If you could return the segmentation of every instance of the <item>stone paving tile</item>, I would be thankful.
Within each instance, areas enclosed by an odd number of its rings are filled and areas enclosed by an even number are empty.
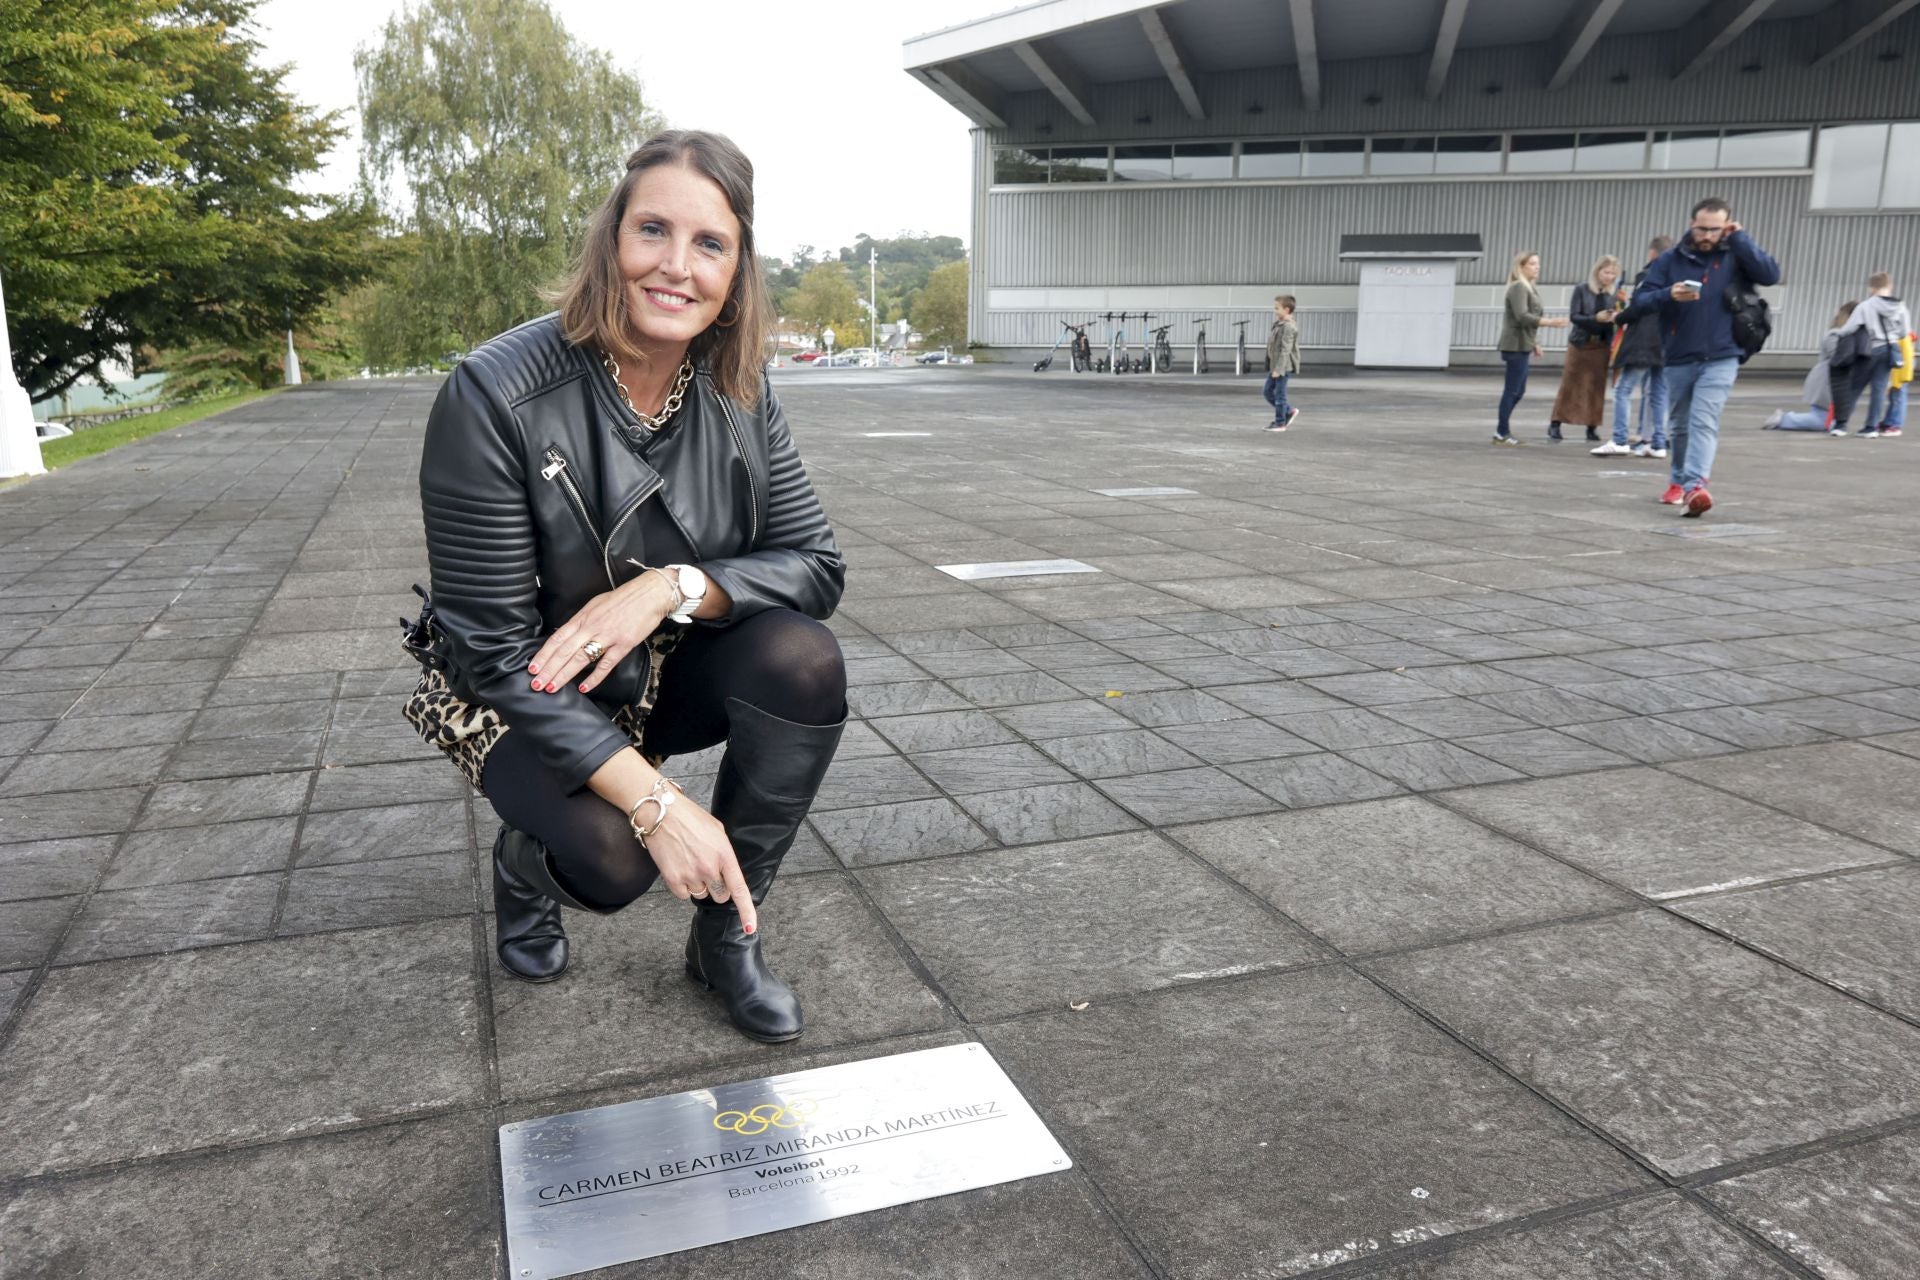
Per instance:
[[[891,756],[849,760],[836,760],[829,770],[812,809],[816,813],[850,807],[925,798],[937,795],[937,788],[904,759]]]
[[[1672,766],[1674,771],[1834,829],[1911,854],[1920,854],[1920,761],[1852,743],[1834,743],[1747,754],[1722,760],[1689,761]]]
[[[172,828],[129,834],[101,888],[110,890],[125,889],[279,870],[290,861],[297,820],[291,817],[239,821],[201,827]]]
[[[0,1054],[0,1070],[11,1083],[0,1095],[0,1122],[13,1140],[0,1149],[0,1168],[10,1175],[76,1168],[219,1145],[286,1139],[349,1123],[478,1103],[484,1086],[471,927],[463,919],[60,968],[50,973]]]
[[[1390,672],[1367,672],[1355,674],[1312,678],[1306,682],[1314,688],[1350,703],[1371,707],[1431,699],[1434,695],[1432,687],[1412,678]]]
[[[1854,737],[1884,734],[1920,729],[1920,721],[1857,702],[1849,698],[1816,697],[1762,704],[1757,710],[1812,726],[1838,736]]]
[[[1445,804],[1627,889],[1657,899],[1674,898],[1890,861],[1885,851],[1663,771],[1645,768],[1448,792],[1439,797]]]
[[[423,803],[373,807],[309,814],[301,830],[297,862],[303,866],[344,863],[466,849],[469,842],[464,801],[445,800]],[[481,844],[490,847],[495,826],[490,809],[479,811]]]
[[[1225,772],[1270,796],[1289,808],[1301,808],[1383,797],[1399,793],[1403,789],[1393,780],[1377,775],[1339,755],[1325,752],[1223,766]]]
[[[81,893],[92,887],[100,870],[112,855],[117,840],[112,835],[0,845],[0,902]]]
[[[1068,1173],[964,1192],[601,1271],[608,1280],[636,1280],[640,1277],[703,1280],[713,1275],[779,1274],[798,1280],[841,1280],[845,1277],[913,1275],[1046,1276],[1051,1280],[1144,1280],[1151,1275],[1080,1175]]]
[[[280,816],[296,813],[305,802],[312,774],[300,772],[215,780],[168,783],[156,787],[138,823],[139,830],[206,825],[251,818]]]
[[[1352,749],[1344,753],[1350,760],[1371,771],[1392,779],[1412,790],[1431,790],[1446,787],[1504,781],[1524,776],[1518,771],[1450,743],[1426,741],[1387,746]]]
[[[1021,743],[1009,743],[999,745],[963,748],[958,750],[922,753],[911,757],[913,764],[942,789],[955,796],[974,793],[1073,781],[1073,775],[1050,761],[1035,748]]]
[[[119,1280],[157,1280],[187,1274],[207,1280],[249,1280],[266,1275],[404,1275],[422,1280],[459,1280],[495,1272],[499,1250],[493,1188],[472,1173],[493,1161],[494,1133],[485,1117],[468,1115],[421,1121],[55,1182],[28,1184],[0,1212],[0,1232],[9,1241],[8,1276],[111,1276]],[[341,1212],[342,1188],[353,1187],[356,1212]]]
[[[5,1021],[12,1013],[20,997],[32,975],[30,971],[12,971],[0,973],[0,1025],[4,1025]],[[0,1209],[0,1224],[4,1223],[4,1209]]]
[[[224,738],[183,743],[167,762],[161,776],[170,781],[233,777],[264,772],[285,772],[311,769],[319,762],[324,730],[316,728],[305,732],[256,738]]]
[[[22,758],[0,783],[0,796],[38,795],[52,790],[77,791],[142,785],[156,780],[170,748],[165,745],[68,752],[42,751]]]
[[[35,968],[44,962],[61,936],[80,901],[78,895],[0,903],[0,970]]]
[[[983,1037],[1165,1274],[1230,1276],[1285,1275],[1647,1184],[1646,1175],[1604,1143],[1359,978],[1334,968],[1236,982],[1230,1002],[1199,986],[1061,1012],[986,1031]],[[1246,1111],[1226,1139],[1214,1118],[1236,1100],[1258,1097],[1279,1103]],[[1221,1254],[1221,1232],[1234,1236],[1230,1256]]]
[[[1419,945],[1517,925],[1635,905],[1632,898],[1421,798],[1404,797],[1167,829],[1169,835],[1344,952],[1357,953]]]
[[[1263,812],[1277,807],[1273,798],[1239,781],[1218,768],[1203,767],[1154,772],[1099,780],[1096,784],[1110,798],[1151,826]]]
[[[1096,779],[1142,773],[1163,769],[1179,769],[1204,763],[1200,758],[1175,745],[1164,737],[1147,730],[1133,730],[1124,732],[1071,736],[1041,740],[1037,745],[1049,755],[1083,778]]]
[[[280,878],[269,875],[244,875],[215,880],[164,884],[94,894],[75,921],[56,962],[69,964],[250,941],[268,936],[280,892]]]
[[[401,923],[471,912],[476,901],[472,861],[465,851],[296,869],[289,878],[285,905],[278,932],[288,934]]]
[[[1000,708],[993,713],[995,718],[1015,731],[1035,740],[1072,735],[1129,730],[1138,726],[1113,708],[1118,699],[1109,700],[1049,703],[1031,706]]]
[[[1686,712],[1673,713],[1660,718],[1665,721],[1721,740],[1746,749],[1761,749],[1790,746],[1829,740],[1831,735],[1820,729],[1766,713],[1762,708],[1731,705]]]
[[[1324,748],[1335,750],[1374,746],[1383,746],[1423,740],[1428,736],[1424,731],[1388,718],[1376,711],[1354,708],[1341,710],[1277,716],[1272,722],[1290,733]]]
[[[1384,1280],[1648,1280],[1785,1280],[1794,1273],[1697,1205],[1670,1195],[1647,1199],[1531,1229],[1475,1241],[1440,1257],[1411,1262],[1370,1273]]]
[[[1747,945],[1855,993],[1880,1006],[1920,1022],[1920,971],[1912,961],[1920,952],[1920,868],[1910,865],[1874,870],[1677,903],[1673,909]]]
[[[869,727],[901,751],[911,753],[984,746],[1015,741],[1015,735],[997,720],[980,711],[951,711],[889,718],[870,722]]]
[[[311,813],[439,799],[458,799],[469,793],[465,779],[443,759],[425,760],[343,767],[319,771],[308,808]]]
[[[926,680],[848,689],[847,702],[853,713],[866,719],[931,712],[969,709],[970,703],[940,681]]]
[[[1680,1176],[1910,1114],[1920,1107],[1920,1032],[1737,946],[1707,935],[1661,912],[1649,911],[1463,943],[1373,962],[1370,971],[1520,1077],[1607,1130],[1669,1176]]]
[[[137,788],[120,788],[109,790],[52,793],[33,796],[0,798],[0,843],[31,842],[100,834],[116,834],[128,828],[145,795]]]
[[[944,797],[813,813],[812,823],[839,861],[850,868],[969,851],[993,845],[993,840],[961,807]]]
[[[990,1019],[1231,973],[1297,964],[1321,958],[1324,951],[1303,933],[1277,920],[1150,834],[1140,833],[982,853],[862,872],[861,879],[939,984],[970,1019]],[[1142,920],[1134,905],[1149,896],[1159,905],[1152,917]]]
[[[1461,738],[1458,745],[1532,777],[1590,771],[1634,764],[1631,759],[1551,729],[1536,728],[1522,731]]]
[[[1920,1139],[1920,1135],[1907,1132],[1743,1175],[1705,1187],[1701,1193],[1773,1245],[1820,1276],[1834,1280],[1904,1280],[1920,1272]]]
[[[1129,830],[1140,824],[1086,782],[1023,788],[965,796],[959,800],[968,813],[1002,843],[1012,845],[1064,840]]]
[[[1526,730],[1532,727],[1528,721],[1465,697],[1452,697],[1383,706],[1379,714],[1433,736],[1451,738]]]
[[[652,893],[613,916],[568,912],[565,921],[575,951],[565,978],[544,986],[515,982],[495,971],[492,994],[501,1092],[507,1099],[529,1099],[701,1067],[754,1054],[766,1075],[786,1069],[779,1063],[803,1051],[800,1045],[757,1046],[745,1041],[727,1022],[719,999],[687,980],[683,955],[689,917],[685,906],[664,893]],[[769,962],[792,984],[806,1012],[806,1050],[937,1028],[948,1018],[938,1002],[900,958],[874,918],[839,872],[780,879],[761,912]]]
[[[1658,718],[1646,716],[1634,716],[1591,723],[1562,725],[1561,732],[1645,764],[1655,764],[1732,753],[1739,749],[1730,744]]]

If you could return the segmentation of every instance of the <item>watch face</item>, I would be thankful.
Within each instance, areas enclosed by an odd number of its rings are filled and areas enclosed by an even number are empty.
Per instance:
[[[690,603],[698,600],[705,596],[707,585],[707,579],[703,572],[692,566],[679,566],[677,573],[679,589]]]

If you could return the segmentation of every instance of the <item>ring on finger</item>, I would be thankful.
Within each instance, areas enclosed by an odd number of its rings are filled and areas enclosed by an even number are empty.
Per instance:
[[[703,898],[708,896],[708,888],[704,885],[699,885],[689,889],[688,892],[690,898]]]
[[[582,645],[580,651],[587,659],[590,664],[598,662],[605,652],[604,646],[597,640],[591,639]]]

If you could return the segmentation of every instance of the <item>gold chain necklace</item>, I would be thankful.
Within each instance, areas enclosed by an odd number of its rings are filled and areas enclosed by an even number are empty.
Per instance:
[[[613,381],[623,405],[650,433],[661,430],[680,408],[684,395],[694,376],[694,366],[690,357],[684,360],[658,415],[649,415],[636,408],[628,390],[622,381],[620,367],[610,354],[603,353],[603,365]]]

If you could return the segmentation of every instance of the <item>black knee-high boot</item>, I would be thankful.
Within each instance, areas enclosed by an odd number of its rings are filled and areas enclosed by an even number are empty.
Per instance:
[[[582,902],[564,889],[553,875],[546,847],[529,835],[503,824],[494,845],[494,896],[496,920],[496,952],[506,971],[529,982],[549,982],[561,976],[569,962],[569,945],[561,919],[561,904],[580,910],[601,911]]]
[[[834,756],[845,722],[813,727],[786,721],[739,700],[728,699],[729,739],[714,785],[710,813],[724,825],[755,905],[764,899]],[[749,1038],[773,1044],[798,1038],[803,1028],[800,1004],[790,988],[770,972],[762,955],[760,934],[745,935],[734,905],[700,899],[685,951],[689,976],[724,997],[731,1022]]]

